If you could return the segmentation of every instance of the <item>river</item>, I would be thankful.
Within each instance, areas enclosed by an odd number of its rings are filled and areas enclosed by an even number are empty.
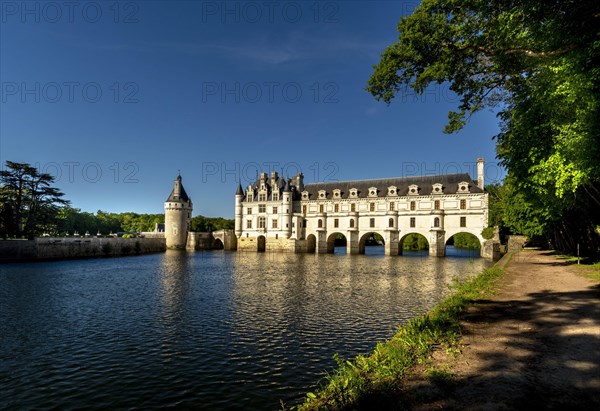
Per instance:
[[[367,247],[367,255],[346,255],[342,247],[333,255],[214,252],[183,253],[179,252],[120,258],[0,265],[0,409],[60,408],[147,409],[170,408],[279,410],[281,400],[288,406],[299,401],[327,371],[335,368],[334,353],[346,358],[370,352],[378,341],[389,338],[401,323],[432,308],[448,291],[453,278],[477,274],[491,262],[449,249],[451,257],[437,258],[417,253],[392,257],[383,256],[383,247]]]

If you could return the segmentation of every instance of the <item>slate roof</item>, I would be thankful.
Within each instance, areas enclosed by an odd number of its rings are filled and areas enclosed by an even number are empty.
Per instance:
[[[309,199],[313,200],[318,199],[318,191],[325,190],[327,194],[327,199],[331,199],[333,194],[333,190],[337,189],[341,189],[341,198],[345,199],[349,198],[350,189],[355,188],[358,190],[358,197],[363,198],[368,197],[369,188],[376,187],[378,191],[376,196],[381,197],[387,196],[389,186],[397,186],[397,196],[407,196],[409,186],[415,184],[419,187],[419,191],[418,195],[428,195],[432,194],[433,189],[432,184],[441,183],[443,188],[443,194],[455,194],[458,190],[458,183],[465,181],[469,183],[469,193],[481,193],[484,191],[477,186],[476,182],[472,180],[468,173],[452,174],[425,176],[418,176],[378,179],[330,182],[305,184],[305,189],[309,194]]]
[[[174,188],[169,196],[166,201],[167,202],[186,202],[190,200],[181,182],[181,177],[180,175],[176,178],[179,182],[180,188],[180,195],[178,196],[175,195],[175,188]]]

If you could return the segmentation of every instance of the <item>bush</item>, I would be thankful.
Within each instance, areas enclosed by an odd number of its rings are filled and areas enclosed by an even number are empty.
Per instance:
[[[494,227],[488,227],[484,229],[483,228],[482,234],[481,232],[483,238],[487,240],[491,239],[494,237],[495,231]]]

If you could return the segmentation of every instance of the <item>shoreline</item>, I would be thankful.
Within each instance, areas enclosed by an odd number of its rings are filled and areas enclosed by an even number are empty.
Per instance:
[[[406,409],[423,410],[446,409],[511,409],[537,406],[578,409],[600,407],[600,354],[597,349],[600,339],[600,310],[597,305],[600,298],[600,284],[583,276],[567,262],[547,251],[527,250],[507,254],[491,268],[500,272],[495,276],[486,275],[488,269],[460,286],[456,292],[436,306],[432,311],[407,323],[389,340],[379,343],[373,353],[366,357],[358,356],[353,361],[339,362],[340,366],[328,376],[315,393],[308,393],[304,402],[291,408],[300,410],[383,409]],[[400,358],[404,363],[396,364]]]

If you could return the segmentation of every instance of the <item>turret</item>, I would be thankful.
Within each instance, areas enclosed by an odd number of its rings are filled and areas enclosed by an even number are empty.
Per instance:
[[[287,238],[290,238],[292,233],[292,218],[293,212],[292,195],[290,186],[290,182],[284,180],[284,183],[282,195],[282,211],[285,215],[283,217],[284,222],[283,223],[282,229],[285,229]]]
[[[238,186],[235,196],[235,233],[238,238],[242,235],[243,228],[242,224],[243,212],[242,204],[244,197],[244,192],[240,183]]]
[[[188,196],[182,184],[182,179],[179,174],[174,183],[174,188],[164,204],[165,214],[165,235],[167,248],[172,249],[185,249],[187,241],[187,236],[191,226],[192,201]]]
[[[477,161],[477,185],[480,189],[484,190],[484,159],[482,158],[478,158]]]

